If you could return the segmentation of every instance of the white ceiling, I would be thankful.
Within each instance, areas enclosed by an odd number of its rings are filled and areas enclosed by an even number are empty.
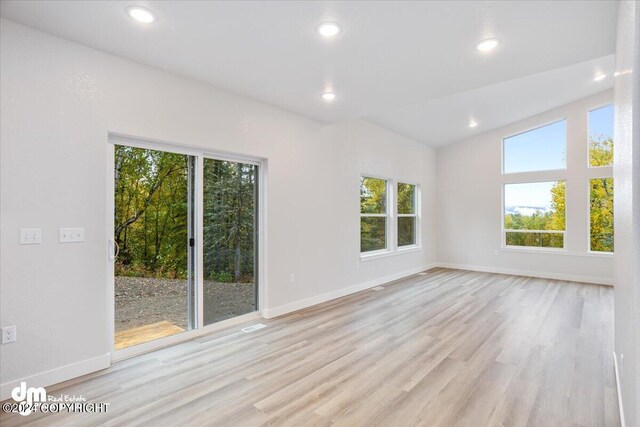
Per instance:
[[[458,141],[535,115],[562,105],[597,93],[611,88],[613,84],[614,56],[608,56],[480,88],[393,109],[367,117],[368,120],[396,132],[435,147]],[[610,77],[600,82],[593,82],[593,76],[602,73]],[[477,121],[478,125],[475,129],[468,126],[471,120]]]
[[[611,72],[618,2],[604,1],[432,1],[428,2],[376,1],[331,2],[257,1],[230,2],[192,1],[2,1],[0,8],[2,17],[132,60],[192,78],[326,122],[362,117],[430,145],[440,145],[479,133],[611,87],[612,78],[599,83],[592,82],[594,72]],[[158,14],[158,22],[145,26],[129,19],[124,9],[133,4],[144,5]],[[344,32],[332,39],[323,39],[314,30],[323,21],[338,21]],[[493,52],[485,55],[473,49],[475,42],[488,37],[498,37],[503,43]],[[334,90],[339,97],[329,105],[320,96],[324,90]],[[471,115],[481,124],[475,129],[467,128]]]

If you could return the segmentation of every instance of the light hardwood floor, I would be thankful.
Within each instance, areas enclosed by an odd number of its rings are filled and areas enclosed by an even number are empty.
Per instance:
[[[610,287],[542,279],[444,269],[436,269],[385,285],[380,290],[368,290],[272,320],[263,321],[268,327],[249,333],[240,332],[243,325],[159,351],[116,363],[109,369],[46,390],[51,394],[83,395],[90,401],[111,403],[108,414],[10,415],[0,416],[2,426],[24,425],[120,425],[181,426],[185,425],[250,426],[258,425],[341,426],[613,426],[619,425],[612,357],[613,345],[613,293]]]

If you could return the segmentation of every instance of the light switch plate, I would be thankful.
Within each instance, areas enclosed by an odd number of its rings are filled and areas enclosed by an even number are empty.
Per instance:
[[[60,228],[59,235],[59,241],[62,243],[66,243],[83,242],[85,233],[83,228]]]
[[[42,238],[42,233],[41,229],[37,228],[25,228],[20,230],[20,245],[26,245],[41,244]]]
[[[11,343],[16,341],[16,327],[15,325],[13,326],[9,326],[1,328],[2,332],[2,336],[1,341],[2,344],[6,344]]]

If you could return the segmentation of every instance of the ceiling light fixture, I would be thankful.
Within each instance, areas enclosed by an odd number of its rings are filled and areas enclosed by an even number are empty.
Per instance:
[[[319,25],[317,28],[317,32],[321,35],[325,37],[331,37],[335,36],[340,33],[342,29],[338,24],[329,22],[328,23],[324,23]]]
[[[605,74],[598,74],[592,79],[597,82],[604,80],[607,76],[606,74]]]
[[[469,123],[469,127],[472,128],[474,128],[478,126],[478,124],[475,120],[471,120]]]
[[[332,102],[336,98],[336,94],[331,92],[325,92],[322,96],[323,99],[328,102]]]
[[[475,49],[481,52],[488,52],[494,49],[500,44],[500,40],[499,40],[495,38],[488,38],[490,39],[486,39],[479,42],[475,45]]]
[[[147,24],[148,23],[154,23],[157,19],[155,14],[149,10],[145,8],[138,6],[131,6],[127,8],[127,14],[133,19],[139,22]]]

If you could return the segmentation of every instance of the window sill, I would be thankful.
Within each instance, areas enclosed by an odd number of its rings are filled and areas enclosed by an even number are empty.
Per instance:
[[[500,251],[507,252],[537,253],[540,254],[554,254],[567,256],[590,257],[594,257],[613,258],[614,253],[610,252],[594,252],[590,251],[586,252],[571,252],[565,249],[551,248],[533,248],[518,247],[504,246],[500,248]]]
[[[592,251],[588,251],[585,256],[602,257],[609,258],[613,258],[614,254],[614,252],[604,252]]]
[[[360,261],[368,261],[383,258],[404,254],[409,253],[419,252],[424,249],[420,246],[408,246],[410,247],[400,248],[394,251],[377,252],[369,254],[360,254]]]

